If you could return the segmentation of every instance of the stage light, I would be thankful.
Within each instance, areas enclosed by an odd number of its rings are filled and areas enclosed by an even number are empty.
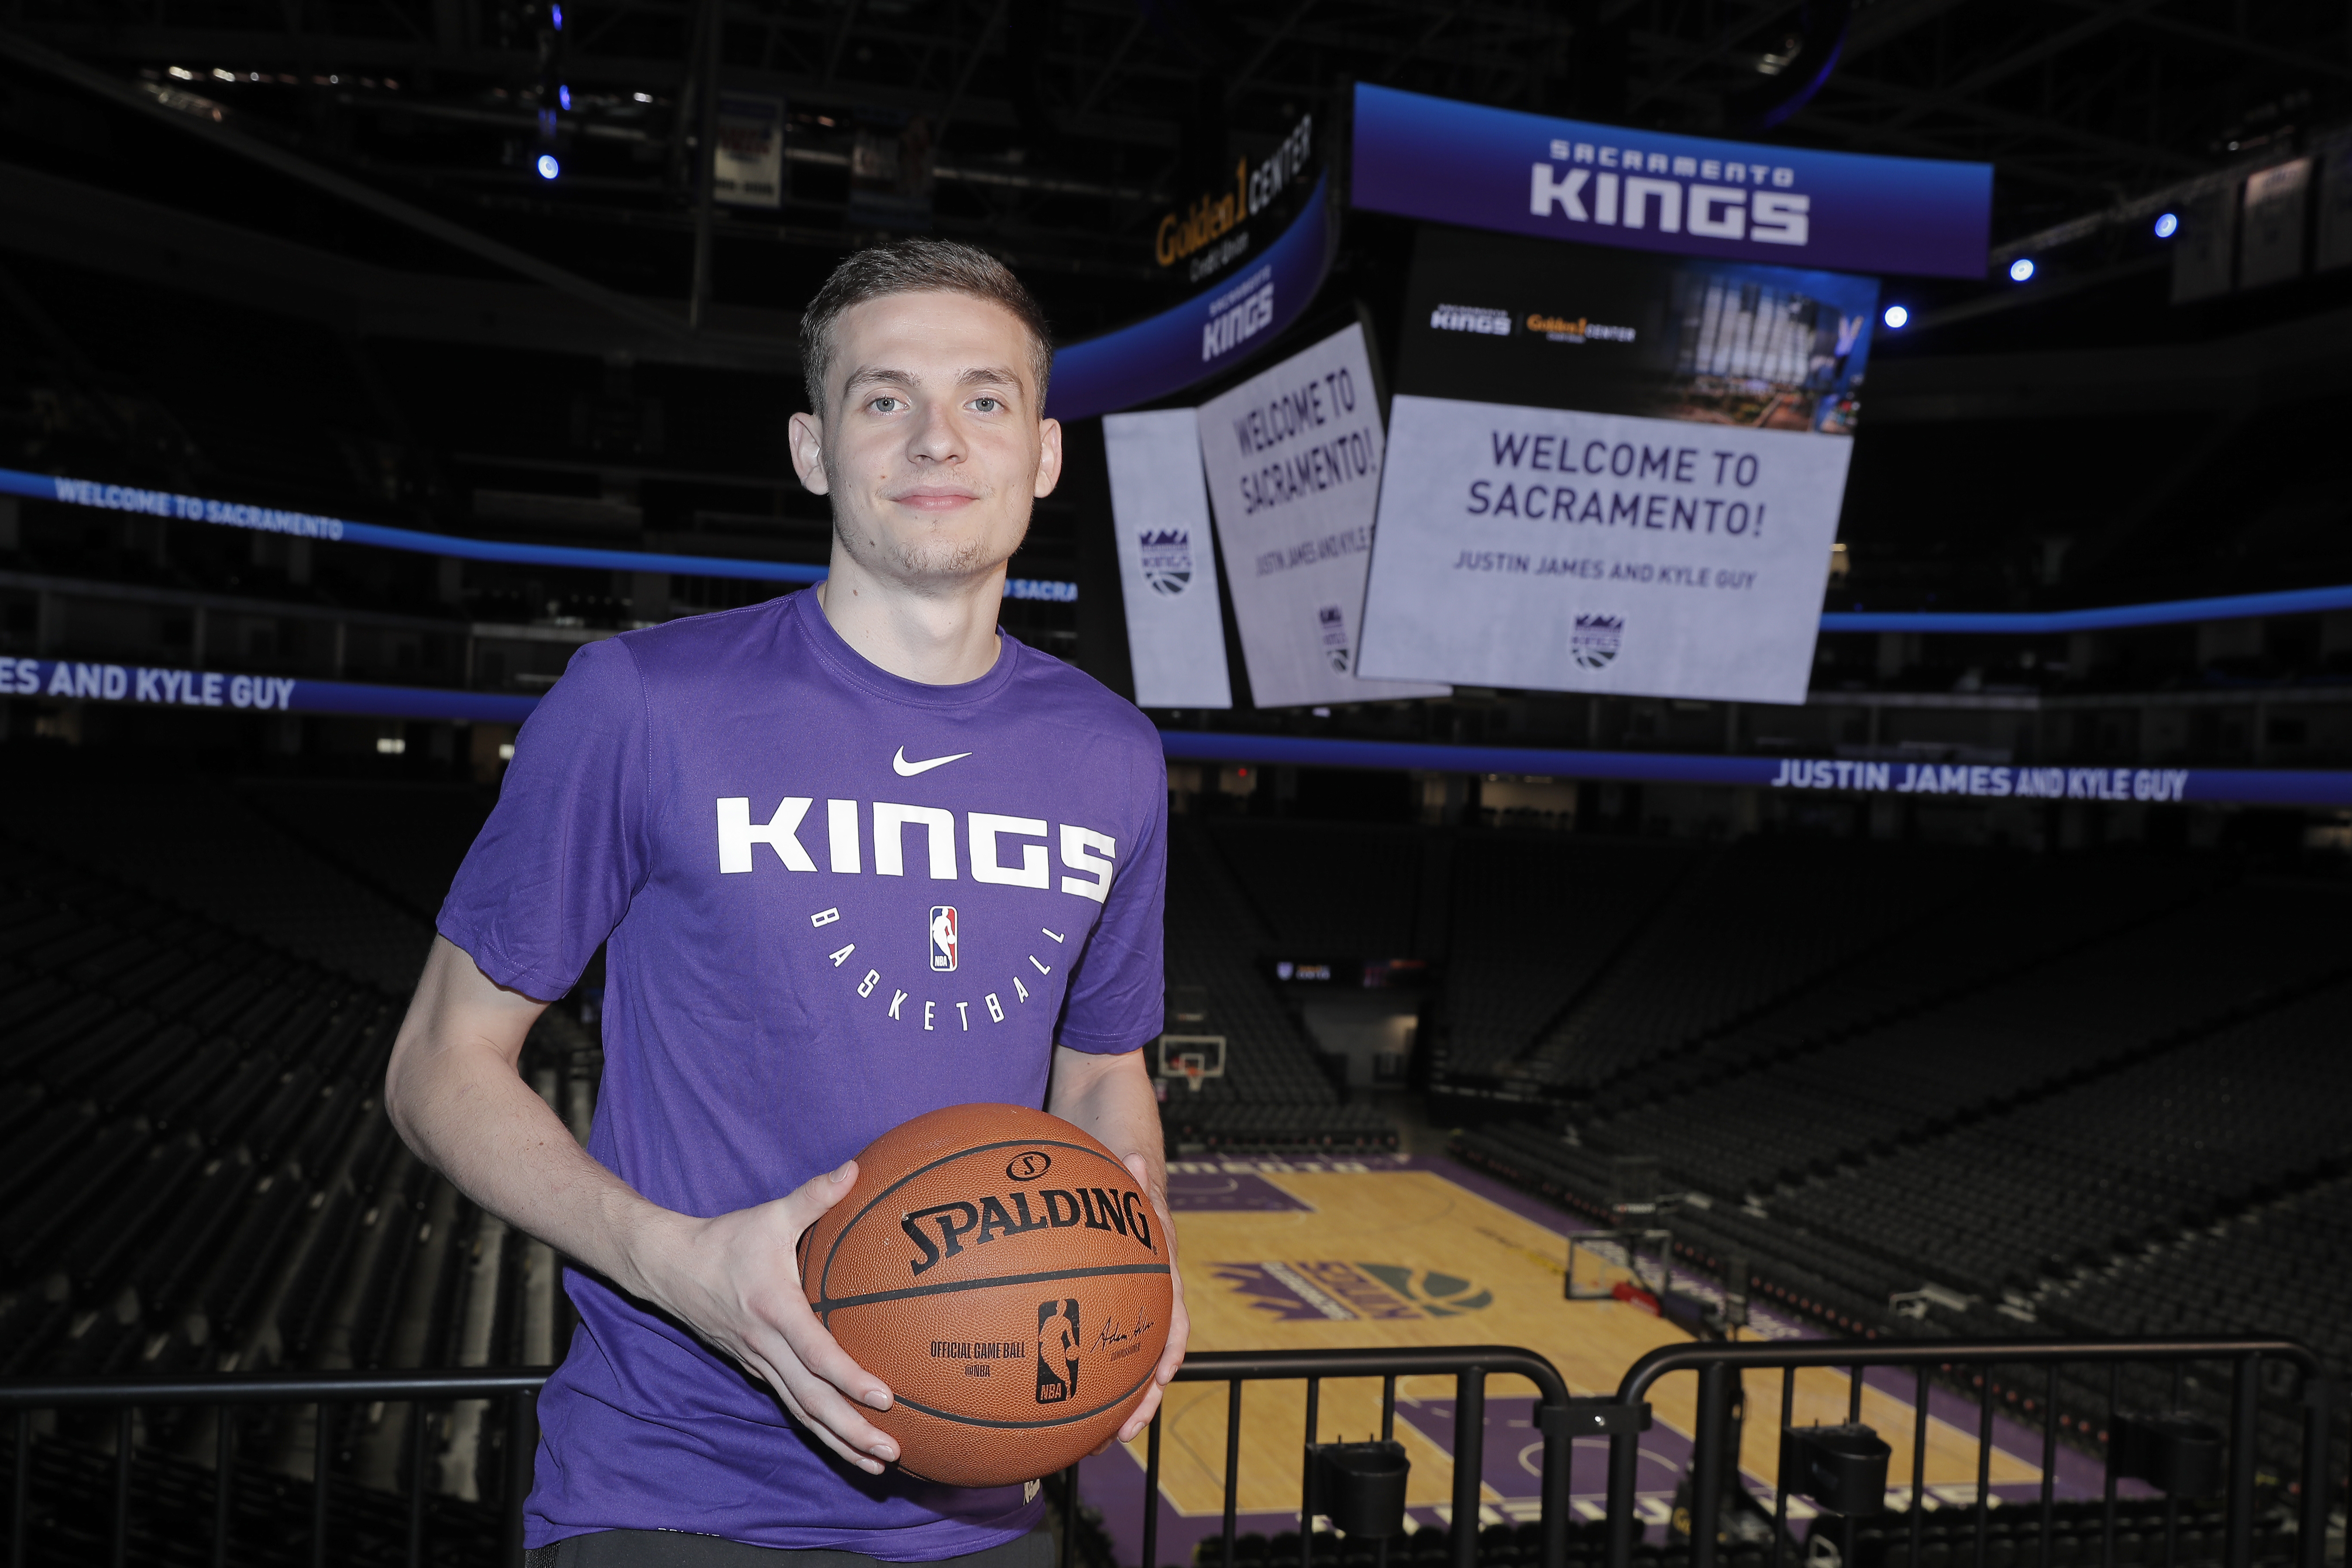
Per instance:
[[[2020,258],[2011,262],[2007,273],[2013,282],[2023,283],[2032,279],[2036,271],[2035,264],[2031,258]]]
[[[563,28],[564,21],[562,6],[558,4],[551,6],[551,22],[553,29],[560,32]]]
[[[653,102],[653,97],[650,93],[641,92],[632,92],[632,98],[634,101],[643,104],[649,104]]]
[[[572,95],[567,85],[560,85],[558,95],[559,102],[562,110],[568,111],[572,110]]]
[[[2160,215],[2154,222],[2154,235],[2159,239],[2168,239],[2178,232],[2179,222],[2178,216],[2170,211]]]
[[[1883,319],[1886,327],[1892,330],[1900,330],[1908,323],[1909,313],[1906,308],[1900,304],[1891,304],[1885,310]]]
[[[535,165],[538,174],[544,180],[551,181],[557,178],[561,172],[560,163],[552,153],[542,153],[538,156]]]

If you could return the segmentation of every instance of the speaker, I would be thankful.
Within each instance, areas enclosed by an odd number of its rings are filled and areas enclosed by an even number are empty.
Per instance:
[[[1867,1425],[1853,1424],[1785,1429],[1779,1465],[1782,1489],[1806,1496],[1826,1510],[1850,1517],[1874,1515],[1883,1511],[1891,1449]]]
[[[2220,1488],[2223,1437],[2216,1426],[2184,1412],[2147,1415],[2117,1415],[2114,1420],[2109,1459],[2117,1475],[2147,1481],[2174,1498],[2207,1497]]]
[[[1311,1512],[1328,1516],[1334,1527],[1351,1538],[1385,1539],[1402,1533],[1409,1462],[1402,1444],[1391,1440],[1311,1445],[1309,1448],[1312,1481]]]

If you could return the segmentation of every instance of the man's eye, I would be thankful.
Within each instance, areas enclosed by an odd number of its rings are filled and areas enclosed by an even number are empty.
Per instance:
[[[994,413],[1001,407],[1001,401],[992,396],[982,396],[973,400],[971,405],[976,411],[983,413]]]
[[[873,411],[885,414],[895,412],[897,408],[903,405],[902,401],[895,396],[884,395],[872,399],[868,405]]]

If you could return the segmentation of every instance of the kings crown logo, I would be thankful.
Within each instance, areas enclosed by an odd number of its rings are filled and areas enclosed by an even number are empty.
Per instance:
[[[1141,533],[1139,540],[1142,570],[1146,583],[1159,595],[1173,597],[1185,592],[1192,576],[1193,567],[1188,532],[1178,528]]]
[[[1336,674],[1349,674],[1350,666],[1350,651],[1344,611],[1337,605],[1328,605],[1318,609],[1318,618],[1321,642],[1328,663]]]
[[[1619,654],[1623,632],[1623,619],[1619,616],[1579,615],[1575,618],[1570,644],[1570,655],[1575,664],[1586,669],[1599,669],[1610,664]]]

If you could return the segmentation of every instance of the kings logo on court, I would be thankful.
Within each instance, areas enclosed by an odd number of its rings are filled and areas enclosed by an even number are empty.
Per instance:
[[[959,947],[957,910],[952,906],[932,906],[929,910],[929,924],[930,960],[930,969],[940,973],[957,970]]]

